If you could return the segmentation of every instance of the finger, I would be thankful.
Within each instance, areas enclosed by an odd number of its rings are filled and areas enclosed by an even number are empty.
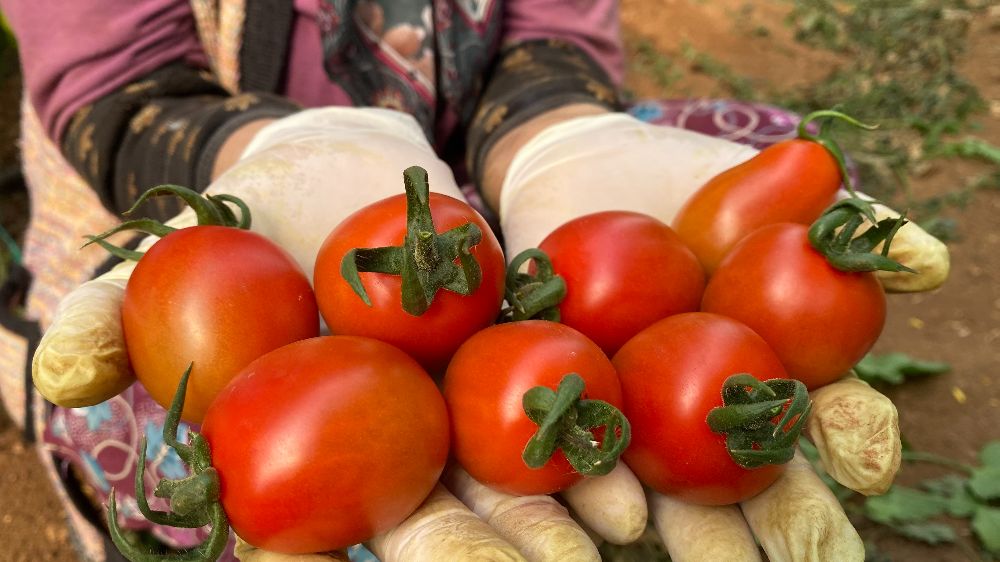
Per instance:
[[[704,506],[691,504],[651,491],[649,495],[649,503],[656,529],[673,562],[725,561],[730,562],[757,562],[761,560],[759,550],[739,508],[735,505],[721,506]]]
[[[436,562],[448,560],[475,560],[485,562],[503,562],[526,561],[516,548],[498,536],[489,525],[464,505],[443,486],[439,484],[424,502],[413,514],[397,527],[372,539],[366,545],[381,562]]]
[[[236,558],[242,562],[329,562],[333,561],[350,562],[348,555],[342,551],[312,554],[291,554],[279,553],[258,549],[247,543],[237,536],[234,551]]]
[[[929,291],[939,287],[946,281],[950,271],[950,257],[947,245],[910,220],[898,230],[892,240],[888,254],[889,258],[914,270],[917,273],[879,271],[875,272],[883,287],[888,292],[918,292]],[[876,220],[895,219],[902,214],[878,202],[873,205]],[[838,193],[838,200],[851,196],[846,190],[841,189]],[[855,193],[862,199],[874,201],[872,197],[863,193]],[[880,244],[872,252],[881,252],[884,244]]]
[[[40,341],[32,360],[32,374],[34,385],[45,398],[58,405],[71,408],[94,405],[115,396],[134,382],[135,377],[130,367],[120,319],[122,302],[128,277],[135,264],[127,261],[108,274],[77,287],[62,300],[50,326]]]
[[[929,291],[939,287],[946,281],[950,271],[950,257],[948,247],[937,238],[927,232],[916,223],[909,221],[901,227],[891,241],[888,257],[916,271],[917,273],[877,271],[876,274],[887,292],[918,292]],[[899,213],[883,205],[874,205],[876,217],[880,220],[900,217]],[[881,251],[881,246],[873,251]]]
[[[136,380],[130,365],[121,324],[121,308],[128,279],[137,263],[124,260],[108,272],[77,287],[62,300],[48,329],[41,339],[32,359],[32,375],[35,386],[46,399],[58,405],[71,408],[88,406],[100,403],[120,393]],[[183,228],[195,224],[196,218],[192,209],[185,209],[165,224],[174,228]],[[146,235],[135,250],[143,253],[160,238]]]
[[[530,561],[600,561],[600,556],[594,543],[587,534],[570,516],[565,507],[549,495],[516,496],[496,491],[478,482],[456,464],[446,471],[442,481],[461,501],[486,522],[503,538],[512,544]]]
[[[771,562],[824,562],[834,560],[841,562],[863,561],[865,557],[863,542],[847,517],[839,501],[816,474],[809,463],[799,452],[788,464],[785,473],[771,486],[755,497],[741,503],[743,514]]]
[[[648,510],[644,491],[641,484],[632,472],[622,461],[607,475],[584,479],[560,494],[573,509],[574,515],[602,538],[610,543],[623,545],[633,542],[643,534],[647,526]]]
[[[879,495],[889,489],[899,469],[901,458],[901,444],[897,410],[889,399],[855,376],[850,376],[811,392],[813,408],[806,427],[807,434],[816,446],[825,469],[836,481],[865,495]]]

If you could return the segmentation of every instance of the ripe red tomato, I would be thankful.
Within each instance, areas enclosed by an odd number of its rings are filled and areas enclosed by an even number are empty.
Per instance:
[[[808,226],[787,223],[767,226],[750,235],[737,245],[721,264],[707,285],[702,306],[702,310],[725,315],[743,322],[763,337],[781,360],[790,376],[804,382],[810,390],[839,379],[870,350],[883,330],[886,314],[886,295],[872,272],[846,272],[835,269],[808,241]]]
[[[823,145],[808,140],[792,139],[770,146],[751,159],[712,178],[689,199],[670,224],[683,241],[696,254],[708,273],[712,274],[727,252],[745,236],[762,226],[780,222],[812,223],[833,201],[843,179],[836,160]]]
[[[407,231],[407,200],[405,195],[393,196],[364,207],[344,220],[328,235],[317,256],[314,273],[314,284],[320,311],[332,333],[368,336],[394,344],[415,358],[433,374],[443,371],[452,354],[469,336],[494,322],[499,313],[504,294],[505,262],[500,244],[481,215],[463,201],[431,192],[429,202],[435,229],[440,233],[469,222],[476,224],[482,232],[482,240],[470,249],[481,270],[481,285],[470,295],[466,296],[446,290],[439,290],[427,310],[417,317],[406,312],[401,305],[401,279],[399,275],[361,271],[360,277],[373,305],[368,306],[355,292],[341,274],[342,259],[354,248],[372,248],[402,245]]]
[[[552,493],[566,488],[583,478],[572,467],[561,450],[557,450],[548,463],[537,469],[529,468],[521,458],[525,446],[539,428],[522,409],[522,396],[532,387],[543,386],[555,390],[565,375],[577,373],[585,382],[584,398],[602,400],[616,407],[621,406],[621,391],[616,374],[609,360],[599,347],[579,332],[562,324],[541,320],[528,320],[491,326],[479,332],[467,340],[454,355],[444,378],[443,391],[451,417],[453,454],[471,476],[494,489],[520,495]]]
[[[254,362],[220,394],[207,413],[201,429],[210,446],[213,466],[219,471],[222,504],[235,532],[250,544],[267,550],[289,553],[325,552],[359,543],[393,527],[412,513],[432,490],[443,469],[448,453],[448,421],[445,403],[433,381],[417,362],[391,345],[367,338],[348,336],[324,336],[294,343],[265,355]],[[199,371],[195,365],[190,379],[196,380]]]
[[[577,329],[593,340],[610,356],[631,337],[655,321],[673,314],[698,310],[705,283],[705,276],[697,259],[668,225],[648,215],[623,211],[607,211],[584,216],[564,224],[548,235],[538,247],[551,258],[554,270],[566,282],[566,296],[559,306],[560,322]]]
[[[138,379],[153,399],[165,407],[169,406],[184,371],[192,361],[198,373],[187,389],[183,419],[199,423],[216,394],[249,363],[268,352],[289,343],[319,335],[319,318],[315,297],[306,276],[286,252],[263,236],[246,230],[220,226],[195,226],[170,233],[155,243],[138,262],[128,281],[122,305],[123,330],[130,361]]]
[[[707,505],[724,505],[738,502],[756,495],[776,480],[784,469],[784,465],[767,465],[753,469],[745,469],[734,462],[727,451],[724,436],[713,432],[706,421],[709,411],[723,405],[721,390],[726,379],[732,374],[747,373],[761,380],[785,377],[785,372],[776,355],[758,335],[737,321],[714,314],[695,312],[671,316],[652,325],[627,342],[612,359],[621,381],[625,414],[632,424],[632,443],[623,455],[624,460],[642,482],[659,492],[692,503]]]

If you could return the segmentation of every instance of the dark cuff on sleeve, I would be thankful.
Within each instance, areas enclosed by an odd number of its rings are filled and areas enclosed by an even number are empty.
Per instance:
[[[206,72],[180,64],[171,64],[77,111],[62,141],[62,150],[67,159],[98,193],[107,208],[117,215],[130,207],[143,191],[156,185],[171,183],[199,190],[207,187],[215,157],[226,136],[241,125],[255,119],[281,117],[297,110],[298,106],[280,97],[262,93],[247,93],[231,96]],[[137,211],[137,216],[149,216],[161,219],[169,218],[180,209],[179,203],[168,198],[156,198]]]
[[[504,49],[488,83],[469,129],[467,140],[466,163],[477,186],[481,186],[484,162],[489,149],[507,132],[530,119],[547,111],[572,103],[592,103],[617,111],[621,106],[616,90],[607,74],[579,47],[563,40],[531,40],[512,45]]]

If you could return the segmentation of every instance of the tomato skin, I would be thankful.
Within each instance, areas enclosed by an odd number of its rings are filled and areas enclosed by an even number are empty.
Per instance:
[[[837,270],[808,242],[808,226],[787,223],[767,226],[744,239],[724,260],[706,288],[702,309],[732,317],[745,323],[762,336],[775,351],[791,376],[803,382],[811,390],[839,379],[869,351],[881,333],[886,319],[886,296],[875,275],[870,272],[850,273]]]
[[[706,505],[725,505],[745,500],[757,494],[774,482],[784,470],[784,465],[768,465],[750,470],[741,467],[732,460],[725,447],[725,436],[711,432],[706,419],[711,408],[722,406],[721,389],[726,379],[733,374],[748,373],[761,380],[785,377],[785,372],[776,355],[758,335],[737,321],[714,314],[695,312],[671,316],[652,325],[627,342],[612,359],[621,381],[625,414],[632,424],[632,442],[622,457],[643,483],[661,493],[691,503]]]
[[[285,251],[264,237],[254,232],[223,226],[195,226],[170,233],[154,244],[139,261],[129,279],[122,304],[122,322],[129,358],[137,377],[154,400],[164,407],[169,407],[181,376],[192,361],[197,375],[188,386],[182,419],[199,423],[215,395],[249,363],[265,353],[289,343],[319,335],[319,318],[315,297],[307,277]]]
[[[698,310],[705,284],[705,276],[697,259],[668,225],[648,215],[623,211],[607,211],[580,217],[564,224],[548,235],[538,247],[551,258],[554,271],[564,278],[567,288],[566,296],[560,305],[560,321],[584,333],[611,356],[630,338],[653,322],[673,314]]]
[[[522,395],[532,387],[543,386],[556,390],[565,375],[575,372],[582,377],[586,386],[584,398],[603,400],[618,408],[621,404],[621,391],[617,376],[609,360],[599,347],[579,332],[562,324],[540,320],[529,320],[491,326],[477,333],[464,343],[455,354],[444,377],[443,390],[451,418],[453,454],[466,471],[478,481],[494,489],[517,495],[547,494],[562,490],[582,479],[565,458],[561,450],[557,450],[549,462],[539,469],[528,468],[521,456],[525,446],[539,427],[527,417],[522,407]]]
[[[220,394],[207,413],[201,430],[210,445],[213,465],[218,470],[221,484],[221,501],[235,532],[250,544],[267,550],[289,553],[324,552],[356,544],[393,527],[412,513],[432,490],[443,469],[448,453],[448,418],[443,398],[429,375],[413,359],[391,345],[368,338],[348,336],[324,336],[290,344],[256,360]]]
[[[435,228],[439,233],[471,221],[482,230],[482,241],[470,250],[480,265],[483,282],[469,297],[445,290],[438,291],[429,309],[420,316],[412,316],[401,307],[400,276],[369,272],[359,274],[372,303],[371,308],[355,293],[340,272],[342,259],[351,249],[402,245],[406,232],[406,195],[393,196],[364,207],[344,220],[328,235],[318,254],[314,272],[314,284],[320,311],[332,333],[373,337],[398,346],[417,360],[432,373],[442,372],[451,356],[463,341],[477,331],[493,323],[499,313],[504,294],[505,262],[501,247],[486,221],[470,205],[451,197],[431,192],[429,200]]]
[[[800,139],[792,139],[769,146],[746,162],[729,169],[712,178],[689,199],[670,224],[680,237],[698,257],[708,273],[712,274],[730,249],[744,237],[764,225],[782,222],[812,224],[835,200],[835,195],[843,181],[837,162],[829,152],[818,143]]]

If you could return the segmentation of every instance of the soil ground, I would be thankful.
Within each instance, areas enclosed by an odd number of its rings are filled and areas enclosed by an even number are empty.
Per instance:
[[[966,463],[976,463],[976,453],[987,441],[1000,439],[1000,218],[1000,190],[983,190],[965,205],[946,208],[943,215],[956,221],[958,238],[950,243],[953,273],[944,287],[926,295],[890,295],[887,326],[875,352],[901,351],[922,359],[948,362],[953,367],[949,373],[884,390],[898,406],[903,437],[914,450],[934,453]],[[678,60],[685,42],[759,83],[778,91],[821,79],[841,62],[828,52],[813,49],[797,44],[783,21],[789,3],[773,0],[754,3],[750,11],[743,0],[623,0],[622,9],[623,30],[631,52],[645,42],[662,54]],[[22,443],[15,427],[0,413],[0,560],[75,560],[58,502],[40,470],[36,454]],[[978,136],[1000,146],[1000,44],[1000,19],[995,15],[974,20],[961,66],[962,74],[974,84],[993,109],[975,119],[981,126]],[[865,539],[875,544],[881,553],[896,561],[976,561],[974,543],[967,527],[959,523],[960,540],[957,544],[932,547],[909,541],[862,523],[859,527]],[[689,73],[667,87],[652,76],[631,73],[626,86],[638,97],[723,96],[728,94],[711,76]],[[938,163],[911,184],[911,196],[917,199],[956,190],[964,180],[985,171],[985,165],[967,161],[950,160]],[[20,87],[15,76],[0,85],[0,166],[15,162],[16,108]],[[22,195],[0,193],[0,218],[8,229],[24,228],[16,211],[26,205]],[[896,481],[909,485],[943,472],[931,465],[906,463]],[[768,33],[751,32],[765,27]]]

